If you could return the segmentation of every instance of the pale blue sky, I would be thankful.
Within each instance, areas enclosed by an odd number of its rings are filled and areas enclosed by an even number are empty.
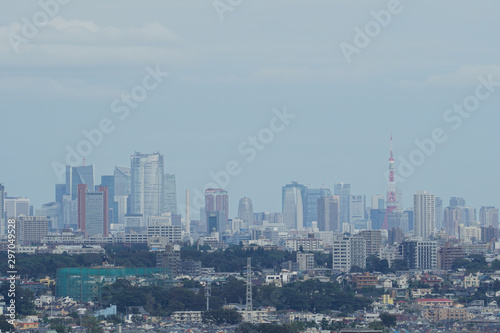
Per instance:
[[[417,148],[413,140],[428,138],[434,128],[443,128],[449,137],[401,186],[405,196],[405,206],[410,206],[411,195],[422,188],[444,198],[446,204],[450,196],[464,196],[470,205],[500,205],[497,189],[500,179],[496,144],[499,140],[500,87],[455,131],[441,118],[447,109],[475,92],[479,77],[491,75],[500,82],[500,46],[497,41],[499,1],[401,1],[402,10],[348,65],[338,45],[342,42],[353,43],[355,26],[362,28],[373,19],[370,12],[387,8],[389,1],[275,0],[245,0],[220,20],[211,1],[183,1],[74,0],[61,7],[54,19],[15,53],[9,42],[9,33],[19,30],[25,16],[29,20],[41,10],[37,1],[7,1],[0,13],[0,90],[2,97],[2,135],[0,177],[9,194],[30,197],[36,207],[53,199],[57,178],[51,167],[53,161],[64,163],[66,145],[74,147],[83,139],[82,130],[94,128],[103,117],[112,119],[116,127],[87,158],[87,164],[95,164],[97,175],[111,174],[115,165],[127,166],[133,151],[164,153],[167,172],[176,174],[180,202],[186,189],[202,188],[209,180],[208,172],[222,170],[229,160],[241,161],[243,169],[229,184],[231,215],[236,213],[238,200],[245,195],[253,199],[255,211],[279,211],[281,207],[281,186],[293,179],[314,186],[332,186],[337,181],[351,182],[353,193],[367,194],[385,193],[389,134],[392,129],[395,142],[395,155],[407,157]],[[111,102],[143,81],[147,66],[157,66],[171,75],[122,121],[111,110]],[[240,143],[269,124],[274,106],[297,116],[250,164],[236,150]]]

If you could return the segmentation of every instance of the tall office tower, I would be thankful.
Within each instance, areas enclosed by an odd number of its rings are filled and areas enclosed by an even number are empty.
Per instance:
[[[450,207],[445,207],[443,214],[443,227],[446,233],[451,236],[458,237],[459,235],[459,225],[463,223],[462,218],[462,214],[461,207],[455,206]]]
[[[71,200],[71,195],[63,195],[63,206],[61,210],[62,212],[62,228],[69,228],[78,229],[78,215],[77,200]]]
[[[370,212],[370,219],[372,222],[372,229],[381,229],[383,225],[385,218],[386,211],[385,208],[383,209],[371,209]]]
[[[414,211],[412,210],[405,210],[404,213],[406,213],[408,216],[408,221],[409,231],[414,231]]]
[[[137,215],[143,215],[146,221],[150,216],[159,216],[163,213],[164,205],[164,187],[163,183],[164,175],[164,164],[163,155],[157,152],[152,154],[144,154],[137,152],[131,156],[131,184],[130,207],[130,214]]]
[[[403,232],[408,233],[410,229],[409,228],[409,219],[408,212],[405,211],[395,210],[393,212],[388,214],[387,216],[388,220],[388,231],[392,228],[400,228]]]
[[[479,214],[479,218],[481,226],[487,227],[491,226],[495,228],[498,228],[499,224],[499,209],[492,206],[481,206]]]
[[[292,182],[282,187],[282,210],[286,227],[289,229],[301,230],[304,225],[304,201],[307,189],[304,185],[299,184],[296,182]]]
[[[87,184],[79,184],[78,187],[78,229],[85,233],[85,239],[96,235],[109,236],[109,222],[108,218],[109,214],[108,197],[108,189],[105,187],[99,187],[98,191],[87,191]]]
[[[3,184],[0,184],[0,235],[5,234],[7,234],[7,222],[5,214],[4,206],[5,194],[5,189]]]
[[[365,196],[363,195],[351,195],[350,198],[349,208],[350,208],[349,214],[349,218],[350,224],[354,224],[359,221],[365,220],[365,212],[366,208],[365,201]]]
[[[28,198],[16,197],[4,197],[4,206],[5,216],[7,219],[16,218],[21,215],[30,216],[30,201]]]
[[[376,195],[372,195],[371,202],[371,209],[385,209],[385,200],[383,195],[377,194]]]
[[[344,235],[334,237],[333,242],[333,271],[349,272],[354,265],[361,268],[366,268],[366,243],[363,237],[357,236],[348,236]]]
[[[397,188],[396,184],[394,167],[393,148],[392,134],[391,133],[390,144],[390,149],[389,168],[387,188],[387,201],[386,214],[382,228],[382,229],[387,230],[388,226],[388,215],[399,208],[397,198],[398,200],[397,193]]]
[[[86,184],[89,188],[94,189],[94,183],[95,185],[94,176],[94,168],[93,164],[88,166],[77,166],[79,167],[66,166],[66,175],[65,194],[70,195],[72,200],[77,200],[77,189],[79,184]]]
[[[435,197],[435,215],[436,230],[441,230],[443,227],[443,210],[442,199],[438,197]]]
[[[461,207],[461,222],[466,226],[470,226],[476,222],[476,209],[473,207]]]
[[[397,209],[400,210],[404,210],[404,206],[403,195],[401,188],[397,187],[396,191],[397,205]]]
[[[373,255],[378,255],[382,246],[382,234],[381,230],[364,230],[355,235],[361,237],[365,240],[366,246],[366,255],[367,257]]]
[[[437,269],[437,242],[435,241],[422,240],[421,238],[410,238],[403,241],[400,245],[400,253],[410,269],[426,270],[433,269]]]
[[[122,167],[116,166],[114,172],[114,189],[115,195],[120,196],[127,196],[131,194],[131,169],[127,167]]]
[[[340,227],[339,220],[340,198],[337,196],[333,196],[329,195],[327,196],[323,196],[317,201],[318,223],[318,227],[320,231],[329,231],[338,232]]]
[[[116,223],[118,219],[117,212],[118,207],[118,203],[114,201],[115,193],[115,186],[114,175],[104,175],[102,176],[101,177],[101,183],[99,187],[106,187],[108,190],[108,198],[107,198],[109,206],[109,216],[108,218],[111,223]]]
[[[31,216],[19,215],[16,220],[16,233],[17,237],[16,242],[21,245],[28,246],[34,244],[39,244],[42,238],[48,235],[48,221],[46,216]]]
[[[450,200],[450,207],[465,207],[465,199],[462,197],[451,197]]]
[[[253,225],[253,204],[251,199],[247,197],[243,197],[245,198],[240,199],[238,207],[238,219],[242,220],[244,223],[246,229],[252,225]]]
[[[339,196],[340,198],[340,226],[344,223],[349,223],[350,203],[351,192],[351,188],[350,184],[346,184],[341,182],[335,184],[334,189],[334,195]]]
[[[63,228],[62,223],[63,222],[59,220],[60,216],[60,204],[56,202],[52,202],[44,204],[40,208],[36,210],[36,216],[45,216],[47,217],[49,229],[53,230],[57,229],[61,229]]]
[[[173,214],[177,214],[177,205],[176,182],[176,178],[175,174],[165,174],[164,179],[164,212],[170,212]]]
[[[331,191],[327,188],[306,188],[305,200],[303,197],[304,211],[304,228],[312,228],[312,221],[318,221],[318,200],[323,196],[331,196]]]
[[[435,233],[435,196],[424,191],[418,191],[414,196],[414,232],[415,236],[420,237],[424,240],[428,240],[431,235]]]
[[[214,216],[217,216],[217,232],[223,233],[225,229],[228,219],[228,211],[229,207],[228,200],[228,195],[227,191],[220,189],[205,189],[205,213],[207,225],[207,230],[209,233],[213,231],[214,224]],[[209,215],[212,215],[212,224],[210,224]]]
[[[55,202],[62,204],[63,198],[63,197],[66,193],[66,184],[56,184],[55,187]]]

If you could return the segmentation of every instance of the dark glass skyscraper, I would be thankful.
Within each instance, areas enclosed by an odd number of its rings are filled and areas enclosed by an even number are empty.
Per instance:
[[[304,203],[304,228],[308,228],[312,227],[312,222],[316,220],[319,224],[318,215],[318,201],[321,197],[326,196],[331,196],[331,191],[327,188],[307,188]]]

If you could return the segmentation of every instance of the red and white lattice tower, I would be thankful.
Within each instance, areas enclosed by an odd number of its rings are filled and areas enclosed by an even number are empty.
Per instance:
[[[394,165],[393,148],[392,135],[391,133],[390,146],[389,172],[387,193],[386,212],[385,217],[382,229],[387,230],[388,228],[388,215],[394,211],[398,206],[397,202],[396,187],[395,176]]]

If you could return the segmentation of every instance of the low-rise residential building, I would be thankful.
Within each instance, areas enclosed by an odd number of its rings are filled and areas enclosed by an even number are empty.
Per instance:
[[[445,320],[457,320],[461,321],[469,319],[469,314],[466,308],[427,308],[424,312],[424,318],[432,322],[435,322]]]
[[[177,323],[183,324],[192,323],[201,323],[202,321],[202,311],[175,311],[177,312],[173,312],[171,317],[174,322]]]
[[[373,287],[377,286],[378,282],[378,276],[376,275],[372,275],[368,272],[364,272],[363,274],[352,275],[352,281],[356,288],[360,288],[373,286]]]

